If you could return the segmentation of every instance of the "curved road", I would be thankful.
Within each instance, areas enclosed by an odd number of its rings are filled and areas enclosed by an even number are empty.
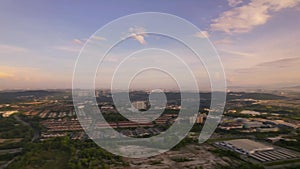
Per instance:
[[[19,122],[26,126],[28,126],[32,128],[34,132],[34,135],[31,141],[32,142],[38,139],[39,137],[39,130],[38,129],[33,127],[27,122],[23,120],[17,115],[13,115],[14,118]]]

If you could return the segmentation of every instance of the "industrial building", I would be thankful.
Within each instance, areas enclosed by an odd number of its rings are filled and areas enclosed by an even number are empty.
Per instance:
[[[281,160],[297,159],[300,157],[298,153],[287,149],[274,147],[271,145],[266,144],[251,140],[247,139],[234,139],[236,140],[232,140],[220,142],[216,142],[215,144],[224,148],[243,154],[247,155],[261,162],[269,162]]]
[[[239,151],[244,154],[251,154],[256,152],[259,151],[273,150],[274,148],[272,146],[268,146],[264,144],[251,140],[247,139],[235,139],[237,140],[232,140],[221,142],[223,143],[222,145],[239,152]]]
[[[280,160],[285,160],[299,158],[299,155],[295,153],[288,150],[280,149],[275,149],[277,150],[266,151],[258,152],[251,154],[250,153],[250,158],[251,157],[261,162],[268,162]]]

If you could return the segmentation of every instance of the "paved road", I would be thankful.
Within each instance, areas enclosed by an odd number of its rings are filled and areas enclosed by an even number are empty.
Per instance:
[[[34,141],[38,139],[39,137],[39,130],[33,127],[27,122],[23,120],[17,115],[13,115],[14,118],[19,122],[26,126],[28,126],[32,128],[34,132],[34,135],[31,141],[33,142]]]

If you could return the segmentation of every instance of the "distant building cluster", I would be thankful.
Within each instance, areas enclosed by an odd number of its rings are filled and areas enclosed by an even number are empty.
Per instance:
[[[41,123],[42,125],[46,127],[48,131],[56,132],[61,131],[76,131],[83,130],[78,120],[76,119],[69,119],[71,120],[63,119],[49,119],[42,122]]]
[[[120,132],[124,135],[131,137],[139,137],[150,136],[157,135],[161,133],[161,130],[159,128],[153,127],[155,128],[146,128],[148,129],[142,128],[137,128],[134,130],[123,130]]]
[[[300,124],[299,123],[297,124],[284,121],[285,120],[274,119],[254,118],[256,117],[248,118],[240,118],[224,117],[222,120],[221,124],[219,126],[220,129],[227,130],[238,130],[241,132],[247,133],[252,132],[275,132],[280,131],[280,128],[285,128],[296,129],[300,128]],[[257,115],[257,113],[250,112],[246,111],[247,112],[254,115]]]

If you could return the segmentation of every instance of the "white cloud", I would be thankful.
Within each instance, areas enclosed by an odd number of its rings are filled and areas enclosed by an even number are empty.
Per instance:
[[[139,42],[139,43],[144,45],[145,43],[146,45],[146,42],[143,35],[133,33],[131,34],[132,38],[133,38]]]
[[[131,37],[139,42],[140,44],[144,45],[146,44],[145,37],[148,35],[145,32],[145,28],[141,27],[131,27],[130,29],[129,27],[130,37]]]
[[[209,38],[209,33],[206,31],[199,31],[201,32],[197,32],[194,36],[200,38]]]
[[[231,9],[231,10],[223,12],[218,18],[213,20],[213,22],[210,26],[212,31],[222,31],[228,33],[242,33],[251,31],[254,27],[265,24],[271,17],[271,13],[274,12],[279,11],[285,8],[290,8],[296,6],[300,0],[251,0],[251,2],[245,5]]]
[[[242,3],[244,1],[242,0],[228,0],[228,5],[232,7],[234,7]]]
[[[68,52],[77,53],[79,52],[81,48],[88,39],[80,39],[76,38],[72,40],[70,41],[72,42],[67,42],[69,43],[61,46],[55,46],[54,49],[58,49],[59,50]]]

